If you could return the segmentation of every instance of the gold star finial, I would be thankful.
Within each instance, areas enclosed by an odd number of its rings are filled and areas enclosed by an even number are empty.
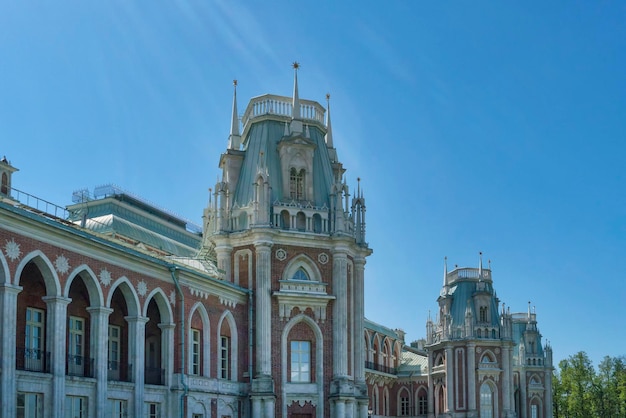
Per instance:
[[[294,61],[292,65],[292,67],[296,70],[298,70],[300,66],[300,64],[296,61]]]
[[[237,79],[234,79],[233,81],[233,85],[236,86],[237,86],[238,82]]]

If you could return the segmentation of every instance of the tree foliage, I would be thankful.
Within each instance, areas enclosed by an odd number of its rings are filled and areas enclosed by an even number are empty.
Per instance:
[[[596,370],[585,352],[579,352],[559,363],[558,370],[553,377],[554,418],[587,418],[591,417],[606,418],[626,418],[626,357],[605,357]]]

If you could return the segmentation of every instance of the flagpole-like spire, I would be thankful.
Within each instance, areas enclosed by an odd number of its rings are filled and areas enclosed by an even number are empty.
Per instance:
[[[483,266],[482,259],[482,252],[479,252],[479,281],[482,277],[482,270]]]
[[[327,105],[327,118],[326,125],[327,129],[325,141],[328,148],[332,148],[334,147],[333,143],[332,128],[331,122],[330,105],[330,94],[326,93]]]
[[[448,271],[447,266],[447,256],[444,256],[444,267],[443,282],[443,286],[446,286],[447,284],[447,275]]]
[[[297,61],[292,64],[294,71],[294,88],[293,92],[292,113],[292,119],[300,119],[300,105],[298,89],[298,82],[297,73],[300,65]]]
[[[236,94],[237,82],[236,78],[233,82],[234,91],[233,96],[233,102],[231,122],[231,127],[230,131],[228,148],[238,150],[240,145],[241,139],[239,128],[239,123],[237,105],[237,98]]]

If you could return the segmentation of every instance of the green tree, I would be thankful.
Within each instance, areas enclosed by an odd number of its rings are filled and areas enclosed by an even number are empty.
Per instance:
[[[594,413],[595,406],[593,389],[594,388],[595,370],[590,359],[585,352],[581,351],[565,360],[562,360],[559,364],[559,393],[558,406],[558,417],[577,418],[587,418],[595,416]]]

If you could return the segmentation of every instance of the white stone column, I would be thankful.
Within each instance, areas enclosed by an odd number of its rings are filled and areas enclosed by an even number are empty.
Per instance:
[[[365,355],[364,332],[364,274],[365,258],[361,257],[356,257],[354,261],[354,316],[354,343],[355,347],[354,358],[354,375],[356,383],[365,387]]]
[[[149,318],[140,316],[132,317],[128,316],[124,318],[128,322],[129,362],[132,366],[132,379],[134,383],[134,397],[133,414],[128,414],[137,417],[143,417],[144,409],[144,390],[145,382],[144,378],[145,374],[145,326]]]
[[[476,410],[476,378],[475,374],[476,370],[475,359],[475,343],[468,343],[467,347],[468,349],[467,369],[468,383],[467,381],[468,393],[468,408],[470,412]]]
[[[502,348],[502,361],[503,377],[502,387],[503,393],[502,397],[503,401],[503,416],[508,417],[511,412],[512,398],[511,384],[512,380],[511,371],[511,348],[507,346]]]
[[[71,299],[57,296],[46,296],[41,299],[47,304],[46,327],[46,335],[47,348],[50,352],[51,369],[50,370],[53,376],[52,391],[52,416],[59,417],[64,416],[65,394],[65,377],[66,355],[67,306],[71,301]]]
[[[271,376],[271,355],[272,351],[271,340],[271,242],[262,242],[260,243],[255,243],[256,261],[256,289],[255,293],[256,301],[256,313],[255,317],[256,331],[256,337],[255,341],[257,362],[256,366],[257,376]]]
[[[275,400],[270,398],[266,398],[264,401],[264,418],[275,418]]]
[[[340,399],[335,400],[335,413],[333,417],[334,418],[344,418],[346,414],[345,401]]]
[[[96,379],[96,398],[94,408],[98,411],[105,411],[107,407],[108,364],[108,319],[113,310],[105,307],[88,307],[86,310],[90,313],[90,353],[94,360],[93,369],[94,367],[94,376]]]
[[[526,374],[526,365],[525,367],[526,360],[524,356],[520,361],[521,361],[523,365],[520,370],[520,389],[519,387],[520,393],[520,417],[527,417],[527,397]]]
[[[347,364],[347,356],[348,352],[347,341],[348,330],[347,311],[347,256],[345,252],[336,250],[333,254],[333,292],[336,298],[333,308],[333,377],[344,377],[348,375]],[[363,336],[359,336],[361,340]]]
[[[257,398],[256,398],[252,400],[252,417],[260,417],[261,415],[261,406],[262,402],[261,399]]]
[[[162,323],[157,325],[161,330],[161,364],[164,371],[164,385],[167,387],[171,387],[174,367],[174,335],[175,323]]]
[[[552,376],[552,372],[550,368],[546,368],[545,375],[544,374],[545,400],[544,405],[546,418],[553,418],[553,407],[552,409],[553,401]]]
[[[446,382],[447,404],[447,410],[450,414],[454,409],[454,392],[453,375],[454,371],[453,356],[452,347],[449,346],[445,348],[446,362]]]
[[[224,279],[232,283],[233,279],[231,267],[231,260],[232,246],[219,244],[215,248],[217,259],[217,267],[224,272]]]
[[[0,313],[2,320],[0,324],[0,367],[2,371],[0,374],[0,417],[12,417],[16,416],[16,375],[15,371],[16,359],[16,333],[17,295],[21,292],[22,287],[6,283],[0,284]]]
[[[358,403],[358,418],[368,418],[368,413],[369,399],[367,400],[359,400]]]
[[[434,361],[433,356],[433,352],[429,351],[427,356],[428,368],[428,400],[427,404],[428,416],[430,418],[434,418],[434,406],[436,401],[434,398],[434,381],[432,376],[432,372]]]

